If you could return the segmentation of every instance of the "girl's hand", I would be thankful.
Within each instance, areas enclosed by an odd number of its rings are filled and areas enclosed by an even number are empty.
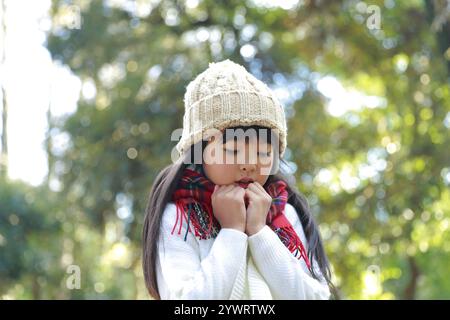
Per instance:
[[[244,233],[246,224],[246,210],[244,200],[245,189],[239,186],[233,185],[220,186],[216,185],[213,193],[211,197],[212,203],[213,213],[220,224],[222,228],[229,228],[238,230]]]
[[[258,182],[253,182],[248,185],[247,189],[245,189],[245,197],[248,199],[248,203],[246,219],[246,232],[249,237],[262,229],[266,224],[267,215],[270,209],[272,202],[272,198]]]

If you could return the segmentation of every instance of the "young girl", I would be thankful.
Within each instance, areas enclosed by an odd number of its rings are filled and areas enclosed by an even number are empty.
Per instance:
[[[143,238],[143,266],[146,285],[151,296],[156,299],[329,299],[332,286],[329,265],[318,229],[304,197],[278,171],[278,159],[282,159],[286,146],[287,131],[283,108],[269,88],[239,65],[228,60],[217,63],[210,63],[209,68],[195,78],[187,87],[185,97],[185,111],[182,136],[176,147],[180,157],[159,174],[152,187],[144,223]]]

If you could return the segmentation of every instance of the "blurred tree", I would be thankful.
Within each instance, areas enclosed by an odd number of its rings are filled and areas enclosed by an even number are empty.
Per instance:
[[[7,131],[8,105],[6,95],[6,91],[4,83],[0,83],[2,100],[1,109],[2,129],[0,142],[1,140],[0,167],[0,176],[4,178],[7,176],[8,168],[8,144]],[[0,60],[0,67],[4,67],[5,62],[6,58],[6,48],[5,43],[7,26],[6,28],[6,8],[4,0],[2,0],[0,4],[1,13],[0,14],[1,25],[0,40],[1,53]]]
[[[12,183],[0,178],[0,296],[11,297],[21,299],[40,299],[59,298],[59,289],[63,284],[64,271],[59,267],[62,254],[61,240],[62,236],[61,227],[61,216],[56,214],[57,210],[54,199],[45,189],[33,188],[17,183]]]
[[[211,62],[229,58],[244,65],[256,76],[273,87],[285,103],[290,133],[286,158],[292,162],[299,189],[306,194],[319,222],[338,285],[344,298],[450,298],[450,281],[444,277],[449,264],[450,238],[449,156],[450,98],[448,64],[450,60],[449,41],[442,37],[449,28],[445,17],[441,31],[431,27],[443,19],[437,8],[442,8],[442,1],[432,1],[432,7],[421,1],[300,1],[282,7],[262,1],[72,1],[81,11],[82,28],[70,28],[59,23],[67,12],[67,1],[54,0],[52,10],[54,25],[48,40],[48,47],[54,59],[68,65],[83,82],[82,94],[77,112],[64,121],[55,120],[56,128],[53,134],[67,134],[70,138],[70,145],[65,152],[51,155],[51,174],[61,180],[67,208],[78,213],[66,219],[73,224],[73,234],[86,234],[74,237],[74,261],[91,271],[86,282],[94,291],[84,290],[74,293],[77,298],[101,293],[108,297],[134,298],[142,296],[143,281],[140,272],[140,236],[146,198],[153,179],[161,168],[170,162],[170,154],[176,142],[169,143],[171,133],[182,125],[183,96],[186,85]],[[371,6],[379,9],[381,16],[380,28],[374,28],[368,21],[376,13]]]

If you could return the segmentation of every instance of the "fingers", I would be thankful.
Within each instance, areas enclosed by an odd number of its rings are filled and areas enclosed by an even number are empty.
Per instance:
[[[262,194],[266,193],[266,192],[261,185],[257,182],[253,182],[248,185],[247,190],[251,191],[258,195],[259,194],[263,193]]]
[[[250,197],[255,198],[263,198],[272,199],[272,198],[266,191],[258,182],[254,182],[249,184],[246,190],[246,194]]]
[[[231,189],[227,192],[228,195],[228,193],[232,195],[243,199],[245,193],[245,189],[244,189],[238,185],[232,185]]]
[[[256,187],[250,188],[250,186],[246,189],[245,190],[245,195],[248,196],[249,199],[255,199],[261,196],[259,192],[258,191],[258,190],[253,189]]]
[[[243,188],[239,185],[234,184],[224,185],[215,185],[213,194],[222,194],[224,195],[229,193],[236,194],[242,193],[245,194],[247,190],[248,191],[252,191],[255,195],[266,195],[267,193],[266,191],[261,184],[257,182],[249,183],[246,189]]]
[[[214,192],[215,193],[219,194],[226,193],[231,190],[233,186],[231,185],[215,185]]]
[[[230,191],[235,195],[240,197],[243,198],[245,194],[245,189],[239,186],[237,186],[232,190]]]
[[[264,193],[266,193],[266,190],[264,188],[259,182],[256,181],[250,184],[251,185],[253,186],[251,187],[255,187],[259,190]]]
[[[245,193],[243,188],[242,188],[238,185],[231,184],[229,185],[216,185],[214,189],[214,193],[212,194],[228,195],[226,194],[237,195],[241,194],[243,195]]]

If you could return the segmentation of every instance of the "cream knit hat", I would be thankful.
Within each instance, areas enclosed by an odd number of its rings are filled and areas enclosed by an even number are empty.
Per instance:
[[[188,84],[184,98],[185,112],[183,120],[183,129],[181,138],[176,147],[181,156],[190,146],[202,140],[205,131],[212,128],[220,130],[239,125],[245,126],[258,125],[273,129],[277,129],[279,137],[279,151],[280,157],[285,153],[287,130],[284,108],[267,85],[262,82],[246,71],[244,67],[227,59],[217,63],[209,63],[209,67]]]

